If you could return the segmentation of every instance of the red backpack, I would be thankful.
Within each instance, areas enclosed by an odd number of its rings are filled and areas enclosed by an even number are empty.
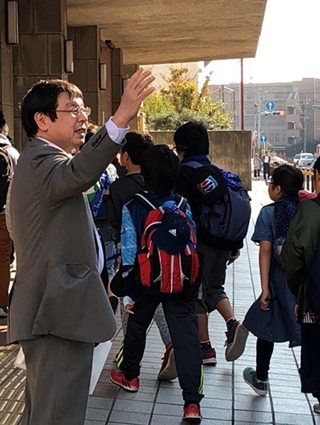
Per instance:
[[[134,195],[134,198],[143,204],[149,211],[144,224],[141,239],[141,245],[137,255],[136,266],[136,281],[140,283],[142,290],[147,290],[155,293],[176,294],[195,284],[199,274],[199,260],[196,248],[196,237],[191,224],[185,213],[187,202],[183,197],[176,196],[175,201],[167,201],[161,206],[155,205],[154,201],[149,198],[147,194],[145,192]],[[173,208],[168,208],[169,203]]]

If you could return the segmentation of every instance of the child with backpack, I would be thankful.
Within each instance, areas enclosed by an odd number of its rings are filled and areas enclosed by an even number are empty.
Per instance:
[[[286,283],[285,276],[280,264],[280,253],[285,240],[290,222],[294,216],[295,210],[299,202],[299,192],[302,188],[303,182],[303,176],[300,170],[288,165],[283,165],[273,171],[271,181],[268,189],[270,198],[274,203],[263,207],[258,216],[252,240],[260,245],[259,256],[261,287],[262,291],[260,296],[252,305],[247,313],[243,325],[257,337],[256,362],[256,369],[249,367],[245,368],[243,372],[244,381],[260,396],[266,395],[269,387],[268,373],[275,342],[282,342],[289,341],[291,347],[300,345],[301,341],[300,327],[297,323],[294,309],[295,300]]]
[[[201,263],[201,294],[196,303],[203,364],[215,366],[217,362],[215,349],[211,345],[208,327],[208,317],[212,311],[217,310],[225,321],[227,327],[225,357],[227,361],[233,361],[240,357],[243,353],[248,332],[244,326],[236,319],[235,314],[225,290],[226,267],[239,257],[248,228],[251,212],[250,199],[238,176],[233,173],[222,170],[208,158],[209,150],[209,137],[205,126],[201,123],[191,121],[178,128],[174,135],[174,140],[177,152],[181,162],[176,185],[176,192],[188,200],[197,226],[198,238],[198,247]]]
[[[196,250],[196,241],[190,208],[184,199],[171,193],[179,170],[179,162],[177,157],[166,145],[157,145],[147,150],[143,155],[141,165],[141,172],[144,178],[146,191],[137,195],[124,206],[121,233],[122,257],[122,274],[125,281],[125,291],[124,304],[129,317],[122,355],[118,362],[119,370],[111,370],[109,377],[112,382],[128,391],[138,391],[139,385],[140,363],[144,353],[146,333],[158,304],[162,304],[175,349],[174,353],[180,385],[183,391],[184,407],[183,417],[186,421],[201,422],[200,403],[202,397],[202,362],[194,300],[194,295],[197,291],[199,266]]]

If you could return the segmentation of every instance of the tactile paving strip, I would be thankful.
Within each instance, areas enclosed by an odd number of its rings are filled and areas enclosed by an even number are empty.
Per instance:
[[[0,425],[18,425],[24,406],[24,391],[26,375],[25,376],[25,371],[14,367],[13,364],[19,349],[19,345],[9,345],[0,347]]]

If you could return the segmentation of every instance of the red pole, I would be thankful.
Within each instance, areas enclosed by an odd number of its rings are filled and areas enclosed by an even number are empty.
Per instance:
[[[241,130],[244,130],[244,90],[243,71],[243,58],[241,58],[241,73],[240,92],[240,106],[241,124]]]

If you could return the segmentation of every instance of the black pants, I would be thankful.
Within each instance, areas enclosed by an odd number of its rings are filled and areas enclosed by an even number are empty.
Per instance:
[[[167,322],[172,339],[179,382],[183,392],[183,399],[186,401],[191,401],[199,403],[203,397],[202,392],[202,358],[200,346],[197,319],[195,312],[195,303],[192,297],[181,299],[164,298],[160,299],[157,297],[153,298],[141,298],[136,301],[133,309],[134,314],[129,317],[123,352],[123,360],[118,361],[121,370],[125,373],[126,379],[130,380],[140,375],[140,363],[142,359],[145,347],[146,336],[146,332],[152,320],[155,310],[161,301]]]
[[[268,372],[270,367],[270,363],[274,347],[274,342],[266,341],[262,339],[258,338],[256,348],[256,369],[257,379],[265,382],[268,378]]]
[[[256,177],[260,177],[260,169],[254,169],[254,175],[255,179]]]
[[[263,174],[264,180],[265,180],[269,179],[270,175],[270,164],[268,163],[263,163]]]
[[[311,393],[320,401],[320,323],[309,324],[303,323],[301,326],[302,347],[301,348],[301,367],[300,372],[302,388],[302,392],[307,393]]]

